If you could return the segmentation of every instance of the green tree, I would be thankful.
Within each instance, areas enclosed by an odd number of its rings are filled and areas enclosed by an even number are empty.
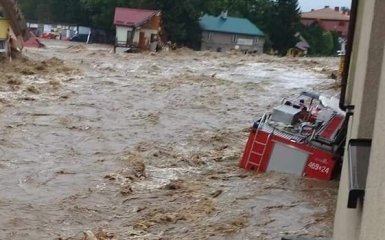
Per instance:
[[[265,30],[268,34],[272,42],[272,45],[275,50],[277,50],[280,55],[285,55],[288,49],[293,47],[297,42],[295,35],[298,31],[300,23],[300,11],[297,0],[275,0],[273,4],[271,11],[267,15],[269,19],[266,24]]]
[[[83,24],[87,23],[87,13],[85,13],[84,9],[79,0],[68,0],[64,1],[60,0],[19,0],[18,3],[23,13],[27,20],[31,21],[35,21],[43,23],[74,23]]]
[[[340,41],[340,37],[338,33],[339,32],[334,31],[330,32],[332,33],[333,39],[333,45],[334,45],[331,55],[336,55],[338,50],[340,50],[341,46]]]
[[[322,39],[323,47],[321,53],[322,55],[329,56],[333,54],[334,45],[333,36],[331,32],[327,31],[322,34]]]
[[[52,11],[51,7],[53,0],[45,0],[47,1],[42,0],[38,0],[34,1],[30,0],[20,0],[18,3],[27,19],[36,21],[45,22],[52,22],[53,11]]]
[[[302,35],[308,42],[310,46],[309,55],[324,56],[328,56],[335,55],[340,46],[338,40],[339,37],[337,32],[329,32],[324,30],[320,27],[318,23],[314,23],[305,27],[303,24],[300,31]]]
[[[200,39],[199,17],[204,14],[219,15],[221,11],[228,10],[230,16],[243,17],[247,18],[258,26],[266,35],[273,48],[277,49],[281,54],[285,54],[287,49],[293,47],[296,42],[295,35],[299,21],[299,10],[297,0],[186,0],[182,1],[168,0],[54,0],[18,0],[23,12],[28,20],[50,23],[66,23],[87,25],[108,30],[114,30],[113,24],[114,10],[117,7],[144,8],[157,10],[161,10],[163,15],[163,23],[168,40],[192,47],[198,47]]]
[[[52,2],[50,7],[53,14],[52,17],[53,22],[60,23],[81,24],[86,24],[89,22],[87,16],[87,14],[80,1],[78,0],[69,0],[63,1],[55,0],[51,0]]]
[[[193,48],[197,48],[200,40],[200,36],[199,17],[201,17],[204,0],[187,0],[183,1],[183,4],[175,4],[175,0],[158,0],[155,7],[156,7],[162,11],[163,20],[168,39],[174,42],[181,43]]]
[[[80,0],[81,5],[83,9],[84,9],[88,16],[89,22],[91,26],[96,27],[107,29],[111,29],[112,28],[112,24],[114,13],[114,9],[118,4],[118,0]]]

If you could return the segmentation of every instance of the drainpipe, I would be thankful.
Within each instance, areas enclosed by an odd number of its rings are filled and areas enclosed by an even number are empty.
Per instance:
[[[345,63],[344,68],[342,73],[341,86],[341,94],[340,99],[339,106],[341,110],[350,112],[354,109],[354,105],[346,105],[345,102],[347,88],[348,82],[349,73],[351,62],[351,58],[353,46],[355,32],[356,26],[358,8],[358,4],[359,0],[352,0],[350,19],[349,29],[348,36],[346,53],[345,58]]]

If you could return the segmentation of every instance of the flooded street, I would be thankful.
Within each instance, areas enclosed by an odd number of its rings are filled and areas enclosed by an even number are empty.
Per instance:
[[[238,165],[252,121],[286,97],[294,97],[304,90],[335,94],[334,80],[328,79],[328,73],[338,67],[338,59],[295,59],[218,53],[196,52],[186,49],[156,54],[111,54],[112,48],[104,45],[86,45],[52,41],[47,41],[47,49],[27,49],[26,54],[30,60],[18,60],[2,69],[0,96],[0,183],[0,239],[93,239],[92,234],[100,239],[278,239],[286,235],[325,237],[331,237],[338,183],[296,178],[280,174],[257,174],[239,169]]]

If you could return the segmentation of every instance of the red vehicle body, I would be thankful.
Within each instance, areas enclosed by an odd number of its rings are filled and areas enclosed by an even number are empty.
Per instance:
[[[283,104],[275,108],[272,113],[265,114],[262,118],[255,122],[248,139],[240,165],[244,169],[262,172],[272,171],[293,174],[299,176],[306,176],[323,180],[328,180],[332,179],[335,169],[340,160],[345,133],[345,118],[344,114],[330,107],[324,106],[320,100],[320,96],[310,93],[305,92],[301,96],[309,99],[306,103],[303,99],[297,99],[293,101],[284,101]]]

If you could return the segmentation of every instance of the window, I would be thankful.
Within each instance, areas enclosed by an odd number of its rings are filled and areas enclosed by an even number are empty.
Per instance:
[[[208,34],[208,40],[212,40],[213,36],[213,33],[211,32],[209,33]]]
[[[232,42],[237,42],[237,34],[234,34],[232,37]]]
[[[133,31],[129,30],[127,32],[127,44],[131,43],[133,39]]]

